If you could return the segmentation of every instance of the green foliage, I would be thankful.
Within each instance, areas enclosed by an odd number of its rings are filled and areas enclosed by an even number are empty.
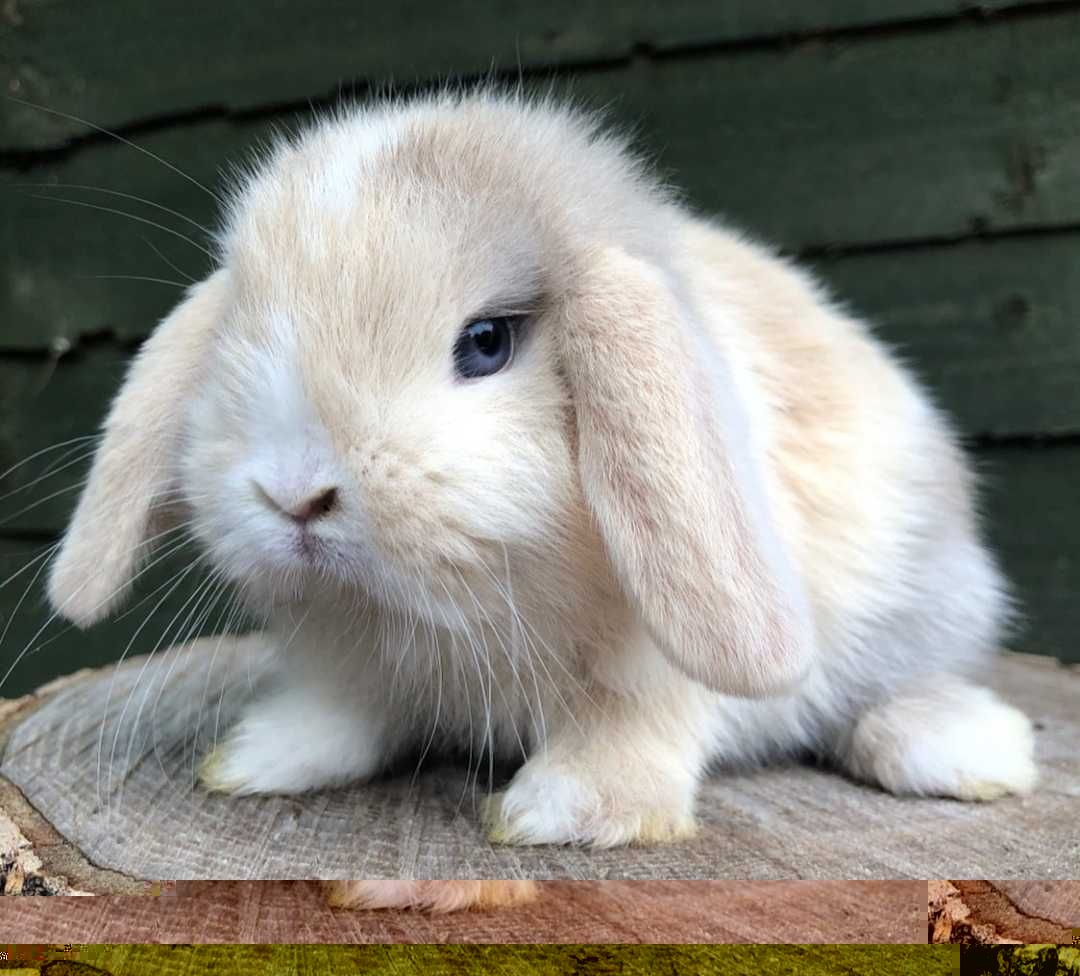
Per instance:
[[[480,976],[698,976],[745,976],[752,973],[775,976],[950,976],[958,971],[958,947],[895,945],[867,946],[600,945],[306,946],[284,945],[219,947],[217,946],[80,946],[74,958],[99,967],[113,976],[154,972],[169,976],[193,973],[264,972],[273,976],[315,976],[327,973],[364,973],[404,976],[414,973],[429,976]]]
[[[1080,949],[1065,946],[1032,944],[1028,945],[979,946],[963,947],[961,955],[961,976],[1080,976]]]

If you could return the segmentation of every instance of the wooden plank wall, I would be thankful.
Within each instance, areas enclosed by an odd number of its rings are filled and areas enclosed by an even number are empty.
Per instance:
[[[180,284],[206,271],[205,230],[216,222],[215,200],[194,182],[220,188],[228,164],[244,160],[274,132],[345,96],[362,99],[392,83],[408,89],[451,76],[549,77],[640,130],[642,142],[701,209],[718,212],[811,263],[855,309],[873,318],[956,416],[987,479],[985,504],[993,540],[1015,581],[1027,617],[1014,645],[1078,661],[1080,526],[1075,500],[1080,461],[1080,1],[814,0],[803,3],[607,0],[439,4],[427,0],[193,5],[174,0],[87,5],[69,0],[17,0],[0,10],[0,85],[9,95],[45,106],[53,113],[8,100],[0,108],[0,472],[46,447],[94,433],[131,353],[176,298]],[[82,637],[45,622],[37,563],[0,589],[0,678],[25,647],[31,647],[1,689],[11,695],[57,673],[114,658],[130,640],[137,651],[182,632],[207,604],[188,603],[195,572],[173,592],[160,591],[137,613]],[[85,467],[82,440],[24,464],[0,481],[0,583],[53,541],[67,518]],[[172,164],[166,165],[74,117],[89,119]],[[167,581],[181,552],[143,592]]]

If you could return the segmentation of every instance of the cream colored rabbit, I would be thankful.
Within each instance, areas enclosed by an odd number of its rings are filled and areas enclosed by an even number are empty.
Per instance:
[[[693,829],[696,787],[709,766],[810,753],[888,791],[982,800],[1032,788],[1033,736],[1025,716],[971,681],[995,653],[1007,607],[1002,578],[978,536],[971,475],[947,422],[887,348],[804,273],[722,225],[692,216],[593,118],[542,100],[477,91],[344,111],[278,147],[236,187],[220,238],[220,268],[188,294],[141,350],[107,420],[104,440],[49,581],[53,605],[81,626],[97,621],[122,600],[155,532],[188,517],[210,560],[263,616],[280,665],[276,691],[254,703],[202,768],[205,784],[230,793],[298,792],[373,776],[394,760],[435,750],[488,750],[524,765],[486,810],[496,842],[618,844],[676,839]]]

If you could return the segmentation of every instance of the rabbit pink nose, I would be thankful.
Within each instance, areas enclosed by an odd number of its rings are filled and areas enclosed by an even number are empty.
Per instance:
[[[328,514],[336,507],[338,499],[338,491],[336,487],[321,488],[297,501],[282,502],[255,481],[254,486],[258,497],[270,508],[301,524],[305,524]]]

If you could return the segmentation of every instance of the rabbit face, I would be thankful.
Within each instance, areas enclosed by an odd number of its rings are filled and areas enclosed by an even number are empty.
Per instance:
[[[547,205],[524,194],[509,152],[500,161],[478,151],[466,160],[452,143],[462,135],[453,125],[359,137],[356,123],[322,132],[282,151],[238,194],[222,241],[232,296],[218,331],[212,366],[191,404],[180,463],[182,490],[193,512],[195,530],[215,563],[261,604],[288,602],[316,592],[353,592],[446,626],[475,600],[496,613],[520,550],[554,559],[582,509],[572,453],[570,405],[546,322],[559,290],[560,259]]]
[[[177,493],[213,563],[263,610],[314,600],[331,612],[378,605],[408,622],[470,630],[478,622],[518,626],[520,610],[558,630],[557,641],[578,648],[610,641],[610,625],[632,606],[672,664],[713,689],[758,694],[786,687],[804,673],[813,652],[806,598],[764,497],[763,456],[754,443],[731,365],[716,343],[731,327],[705,317],[686,271],[686,214],[616,136],[606,135],[593,118],[546,103],[482,92],[343,113],[276,149],[234,192],[220,240],[221,269],[189,293],[142,349],[109,416],[93,470],[50,576],[50,598],[62,614],[83,625],[99,619],[121,600]]]

